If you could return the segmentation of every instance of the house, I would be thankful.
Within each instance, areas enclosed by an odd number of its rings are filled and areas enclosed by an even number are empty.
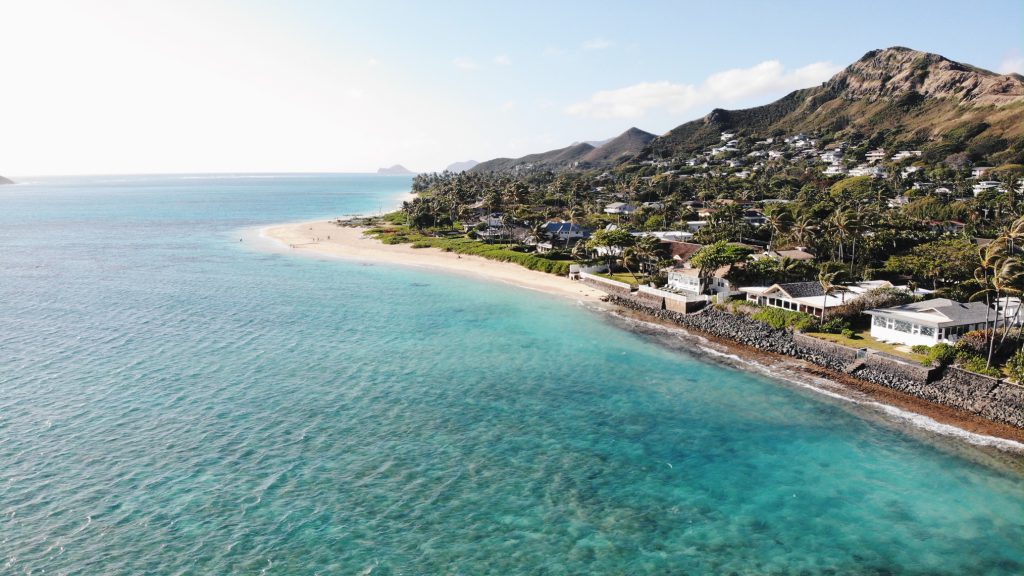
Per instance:
[[[561,221],[559,222],[546,222],[543,227],[544,232],[549,238],[556,239],[563,241],[572,240],[576,240],[588,237],[590,232],[573,223]]]
[[[980,181],[973,185],[972,189],[974,196],[977,196],[984,191],[991,190],[1003,191],[1001,182],[997,181]]]
[[[699,269],[686,264],[667,269],[667,281],[666,288],[670,291],[681,293],[691,299],[697,299],[703,296],[710,296],[720,303],[734,296],[741,295],[740,289],[725,277],[730,270],[729,266],[722,267],[715,271],[710,278],[701,278]]]
[[[691,232],[695,233],[708,224],[707,220],[696,220],[694,221],[686,221],[687,227]]]
[[[866,161],[869,163],[873,163],[878,162],[884,160],[887,156],[886,152],[883,148],[879,148],[866,153]]]
[[[811,261],[815,260],[815,255],[800,248],[791,250],[771,250],[756,254],[751,255],[752,260],[758,260],[764,258],[770,258],[776,260],[780,260],[783,258],[788,258],[792,260]]]
[[[667,241],[667,251],[671,259],[678,264],[684,264],[689,262],[690,258],[703,247],[703,245],[689,242],[671,241]]]
[[[875,339],[887,342],[910,345],[933,345],[941,342],[953,343],[962,335],[973,330],[983,329],[992,325],[993,312],[989,306],[981,302],[962,303],[947,299],[931,299],[889,308],[865,310],[872,318],[870,335]]]
[[[870,166],[866,164],[862,164],[848,171],[849,176],[870,176],[873,178],[878,178],[883,177],[885,173],[883,168],[880,166]]]
[[[630,204],[621,202],[615,202],[609,204],[604,208],[604,212],[609,214],[628,215],[635,213],[636,207]]]
[[[922,166],[916,166],[912,165],[912,166],[903,167],[900,173],[903,178],[907,178],[911,175],[922,170]]]
[[[662,202],[651,201],[642,203],[642,208],[648,210],[664,210],[665,206]]]
[[[637,232],[631,233],[635,236],[652,236],[663,242],[686,242],[692,239],[694,235],[690,232],[678,230],[679,231],[651,231]]]
[[[502,221],[503,213],[498,212],[494,212],[489,214],[482,218],[482,220],[488,227],[493,228],[499,228],[504,226]]]
[[[831,308],[842,305],[855,299],[868,290],[881,287],[892,287],[890,283],[884,281],[880,282],[864,283],[847,286],[845,291],[839,292],[826,296],[820,282],[814,281],[777,284],[766,287],[742,287],[738,289],[747,294],[747,300],[764,306],[808,313],[820,317],[823,307]]]
[[[891,161],[901,161],[909,158],[922,156],[922,151],[918,150],[903,150],[899,151],[891,157]]]
[[[991,167],[980,166],[972,169],[971,178],[979,179],[985,176],[993,168]]]

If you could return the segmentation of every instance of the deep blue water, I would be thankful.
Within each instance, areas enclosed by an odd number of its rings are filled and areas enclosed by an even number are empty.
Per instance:
[[[353,175],[298,175],[246,178],[157,176],[48,179],[0,189],[0,573],[137,574],[707,574],[1024,574],[1024,479],[1010,468],[983,465],[971,452],[850,411],[843,403],[662,347],[578,305],[514,288],[417,270],[302,258],[263,252],[238,239],[245,228],[285,221],[374,211],[395,205],[409,178]]]

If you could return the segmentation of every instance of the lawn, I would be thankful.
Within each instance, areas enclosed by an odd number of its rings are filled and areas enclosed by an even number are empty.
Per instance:
[[[925,360],[925,356],[908,351],[910,347],[904,346],[899,346],[882,342],[874,339],[870,335],[870,329],[864,329],[854,334],[854,338],[849,338],[840,334],[818,333],[806,333],[806,335],[856,348],[867,348],[883,352],[918,362]]]
[[[634,276],[628,273],[598,273],[596,275],[614,280],[625,283],[635,286],[637,285],[637,281]]]

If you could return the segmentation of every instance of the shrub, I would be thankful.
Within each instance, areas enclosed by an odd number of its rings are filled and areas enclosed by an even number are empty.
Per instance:
[[[841,332],[842,335],[847,338],[852,339],[854,338],[856,334],[852,329],[848,328],[843,328]]]
[[[751,318],[763,322],[776,329],[787,328],[792,328],[799,331],[811,331],[817,324],[815,318],[805,313],[792,311],[776,308],[764,308],[751,315]]]
[[[979,355],[962,350],[960,350],[956,356],[957,364],[966,370],[980,374],[995,377],[1001,377],[999,370],[991,367],[986,367],[986,359]]]
[[[820,325],[820,331],[825,333],[838,334],[850,329],[849,323],[845,319],[838,317],[832,317]]]
[[[828,316],[833,317],[840,317],[850,321],[858,319],[865,310],[876,308],[884,308],[911,303],[915,298],[907,291],[884,287],[870,290],[852,301],[829,309]]]
[[[975,330],[964,334],[958,339],[955,346],[959,350],[976,355],[987,354],[988,344],[988,332],[985,330]]]
[[[1010,378],[1011,379],[1019,383],[1024,381],[1024,350],[1017,350],[1010,358],[1006,364],[1006,368]]]
[[[930,347],[925,346],[925,353],[928,364],[936,363],[940,365],[947,365],[955,360],[957,356],[957,351],[955,347],[949,344],[943,343],[939,343]],[[916,345],[914,349],[919,348]]]
[[[919,354],[927,354],[931,348],[927,345],[918,344],[911,347],[912,352]]]
[[[427,242],[420,241],[416,241],[411,244],[412,248],[416,249],[427,248],[431,247],[431,244]]]

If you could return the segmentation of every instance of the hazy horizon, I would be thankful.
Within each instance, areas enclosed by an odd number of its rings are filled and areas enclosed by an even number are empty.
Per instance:
[[[315,2],[250,4],[228,0],[207,3],[45,0],[5,5],[6,32],[0,39],[0,60],[5,71],[5,138],[0,145],[0,174],[8,176],[223,173],[366,173],[398,163],[415,172],[439,171],[454,162],[517,156],[615,136],[633,126],[659,135],[714,108],[742,108],[768,103],[795,89],[817,85],[870,50],[900,45],[999,72],[1024,72],[1024,5],[1007,0],[973,3],[862,3],[857,10],[798,1],[779,6],[748,2],[675,4],[664,2],[596,9],[585,3],[554,5],[531,3],[484,11],[462,1],[432,7],[393,2],[388,7]],[[987,13],[985,43],[964,32],[963,23]]]

